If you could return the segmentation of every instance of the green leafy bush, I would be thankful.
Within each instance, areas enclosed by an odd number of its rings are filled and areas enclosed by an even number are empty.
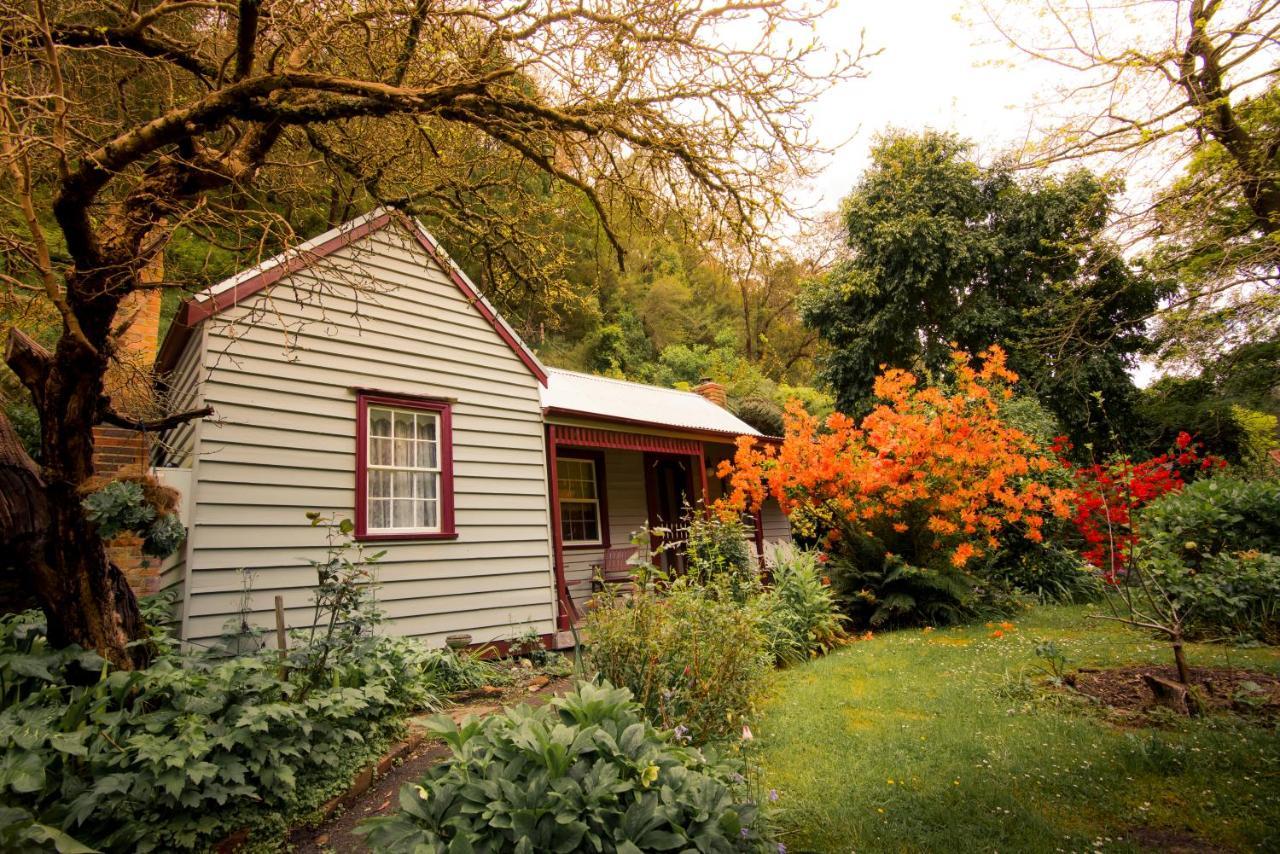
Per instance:
[[[826,565],[842,610],[856,625],[877,627],[913,623],[940,625],[955,623],[976,616],[973,576],[946,565],[933,568],[915,566],[892,552],[887,555],[872,542],[850,540],[841,551],[833,551]]]
[[[378,755],[407,711],[433,705],[441,655],[409,639],[371,638],[329,670],[329,681],[302,697],[303,685],[279,680],[277,656],[267,653],[224,659],[175,654],[164,647],[152,667],[134,672],[112,671],[98,655],[76,648],[50,649],[40,614],[30,613],[0,617],[0,810],[12,811],[25,850],[72,850],[58,833],[103,850],[201,850],[241,826],[278,835],[288,821],[344,789],[355,769]]]
[[[1229,477],[1216,477],[1195,482],[1180,491],[1167,493],[1142,509],[1137,526],[1141,532],[1137,555],[1146,574],[1186,617],[1189,630],[1201,636],[1247,636],[1280,642],[1280,481],[1247,481]]]
[[[747,533],[743,524],[736,519],[723,518],[718,514],[709,515],[698,510],[690,510],[686,516],[688,536],[685,549],[690,582],[698,586],[715,589],[719,593],[741,603],[760,591],[757,562],[748,544]]]
[[[777,664],[799,661],[827,651],[839,643],[844,637],[842,622],[834,596],[820,569],[817,553],[800,549],[791,544],[781,544],[773,548],[767,557],[772,575],[772,587],[754,601],[753,610],[765,637],[769,653]]]
[[[749,610],[679,579],[664,594],[652,589],[639,589],[633,597],[599,600],[587,623],[591,662],[604,680],[629,689],[655,723],[666,728],[680,727],[699,742],[727,735],[740,727],[769,665],[763,637]]]
[[[776,844],[767,843],[758,806],[747,796],[742,764],[679,743],[670,733],[657,732],[626,689],[582,683],[571,693],[535,710],[524,706],[481,720],[470,718],[460,727],[446,717],[433,721],[430,729],[448,743],[453,758],[430,769],[421,784],[402,787],[399,813],[366,822],[361,829],[374,851],[465,852],[634,852],[682,850],[716,852],[777,850]]]
[[[1078,550],[1053,543],[1029,543],[1017,548],[1003,549],[995,554],[987,566],[979,573],[981,577],[1026,593],[1040,603],[1082,604],[1097,601],[1102,593],[1101,582],[1096,571],[1081,558]]]

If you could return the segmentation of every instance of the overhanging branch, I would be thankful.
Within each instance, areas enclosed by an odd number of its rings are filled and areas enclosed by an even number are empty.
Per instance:
[[[207,406],[196,410],[192,410],[153,420],[145,420],[131,419],[121,415],[110,408],[109,404],[104,404],[100,416],[100,422],[123,428],[143,432],[162,432],[173,428],[187,422],[210,416],[214,411],[212,407]]]

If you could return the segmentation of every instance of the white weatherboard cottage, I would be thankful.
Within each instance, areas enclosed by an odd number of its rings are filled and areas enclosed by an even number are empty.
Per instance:
[[[244,606],[243,570],[251,571],[250,622],[268,627],[275,595],[283,596],[289,626],[309,625],[314,572],[305,559],[324,557],[324,534],[306,523],[307,510],[353,518],[358,540],[386,553],[378,565],[378,600],[393,632],[440,642],[447,634],[466,632],[478,643],[510,638],[530,628],[563,646],[591,591],[592,566],[619,564],[634,530],[678,519],[682,502],[719,497],[715,465],[732,454],[735,438],[759,432],[699,394],[546,368],[418,223],[394,211],[376,210],[190,298],[164,339],[158,363],[176,397],[215,409],[215,418],[174,428],[157,447],[155,463],[167,481],[181,487],[188,537],[182,549],[164,565],[161,588],[176,591],[179,632],[192,642],[213,638]],[[786,519],[772,506],[755,522],[755,546],[788,536]]]

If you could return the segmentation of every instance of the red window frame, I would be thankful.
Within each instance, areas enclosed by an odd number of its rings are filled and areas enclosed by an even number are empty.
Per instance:
[[[358,391],[357,396],[356,462],[355,486],[356,500],[355,540],[363,541],[423,541],[456,539],[458,535],[455,522],[454,501],[452,425],[452,402],[443,399],[375,392]],[[368,410],[371,405],[434,412],[439,418],[440,488],[440,531],[426,531],[370,532],[367,525],[368,477]]]
[[[575,544],[562,541],[562,548],[567,551],[588,550],[607,550],[610,546],[607,496],[604,455],[601,451],[563,448],[558,448],[556,454],[557,464],[560,459],[568,459],[593,462],[597,494],[597,504],[599,511],[600,543]],[[557,519],[562,515],[557,507]],[[558,470],[554,473],[558,481]],[[557,488],[557,501],[559,501],[559,492]]]

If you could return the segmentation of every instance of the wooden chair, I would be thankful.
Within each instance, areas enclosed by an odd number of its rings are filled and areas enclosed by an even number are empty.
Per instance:
[[[610,548],[606,550],[601,563],[592,567],[592,592],[599,592],[609,588],[627,588],[615,590],[615,593],[630,592],[633,584],[635,567],[629,562],[638,550],[635,546]]]

